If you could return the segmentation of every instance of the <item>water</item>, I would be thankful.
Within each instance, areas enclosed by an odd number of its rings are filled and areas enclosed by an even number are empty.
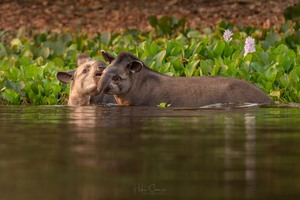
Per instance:
[[[0,200],[31,200],[35,199],[52,200],[80,199],[87,200],[110,199],[270,199],[300,199],[300,110],[298,105],[262,107],[248,105],[236,106],[216,105],[212,107],[197,109],[171,108],[121,107],[116,106],[108,107],[95,106],[81,107],[53,106],[0,106]]]

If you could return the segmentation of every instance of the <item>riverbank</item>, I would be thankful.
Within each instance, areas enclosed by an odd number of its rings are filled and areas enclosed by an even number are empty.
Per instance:
[[[299,2],[298,0],[291,0],[281,1],[267,0],[263,1],[241,0],[210,1],[200,0],[186,0],[182,1],[176,0],[167,1],[163,0],[147,0],[143,1],[135,0],[118,0],[114,1],[102,0],[95,1],[89,0],[79,0],[75,2],[71,0],[65,0],[61,1],[57,0],[27,0],[19,1],[15,0],[9,1],[4,0],[0,5],[0,11],[1,15],[0,24],[0,30],[16,33],[21,28],[28,30],[35,30],[37,33],[45,30],[51,30],[55,32],[59,32],[67,30],[78,31],[93,35],[99,32],[122,32],[127,29],[150,30],[151,28],[148,22],[149,16],[173,16],[179,19],[185,17],[189,26],[196,29],[201,29],[205,27],[212,27],[224,20],[235,24],[242,24],[245,26],[249,26],[269,28],[275,24],[279,24],[284,22],[283,12],[285,8]]]

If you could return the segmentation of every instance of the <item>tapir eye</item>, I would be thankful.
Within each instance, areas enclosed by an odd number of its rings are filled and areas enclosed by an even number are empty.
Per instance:
[[[121,81],[121,77],[118,75],[114,76],[112,79],[115,81]]]

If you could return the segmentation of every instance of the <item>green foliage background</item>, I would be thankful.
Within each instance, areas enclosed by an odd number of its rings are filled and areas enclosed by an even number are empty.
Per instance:
[[[76,58],[79,53],[85,53],[98,60],[103,60],[99,50],[103,49],[115,55],[122,51],[130,52],[136,55],[150,67],[158,72],[174,76],[201,76],[205,75],[214,76],[230,76],[243,79],[256,85],[276,100],[283,102],[300,102],[300,30],[297,21],[288,21],[282,26],[277,26],[267,30],[262,30],[252,27],[234,26],[230,23],[222,22],[213,30],[208,28],[201,30],[194,30],[186,26],[185,19],[178,19],[171,17],[164,17],[159,19],[155,17],[150,17],[149,21],[154,31],[146,32],[135,30],[129,30],[123,33],[100,33],[92,38],[85,34],[64,32],[59,34],[50,32],[34,34],[30,33],[21,33],[16,37],[7,41],[8,36],[5,31],[0,32],[0,104],[21,104],[42,105],[65,104],[68,98],[69,86],[61,83],[56,79],[55,74],[59,71],[64,71],[76,68]],[[256,39],[256,53],[251,53],[244,57],[244,46],[245,40],[248,35]],[[227,29],[232,30],[234,34],[232,40],[228,43],[223,40],[223,32]]]

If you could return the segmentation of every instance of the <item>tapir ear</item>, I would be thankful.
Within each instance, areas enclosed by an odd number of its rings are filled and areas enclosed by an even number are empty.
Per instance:
[[[77,65],[80,66],[84,63],[88,61],[92,60],[88,55],[84,54],[80,54],[77,58]]]
[[[72,71],[62,72],[57,72],[56,77],[60,82],[68,84],[72,79],[75,72],[75,70],[70,70]]]
[[[114,59],[115,61],[115,57],[111,54],[103,50],[101,50],[101,53],[103,57],[106,62],[111,63]]]
[[[133,73],[138,73],[143,68],[143,64],[142,62],[138,60],[133,60],[135,61],[130,62],[128,65],[129,70]]]

